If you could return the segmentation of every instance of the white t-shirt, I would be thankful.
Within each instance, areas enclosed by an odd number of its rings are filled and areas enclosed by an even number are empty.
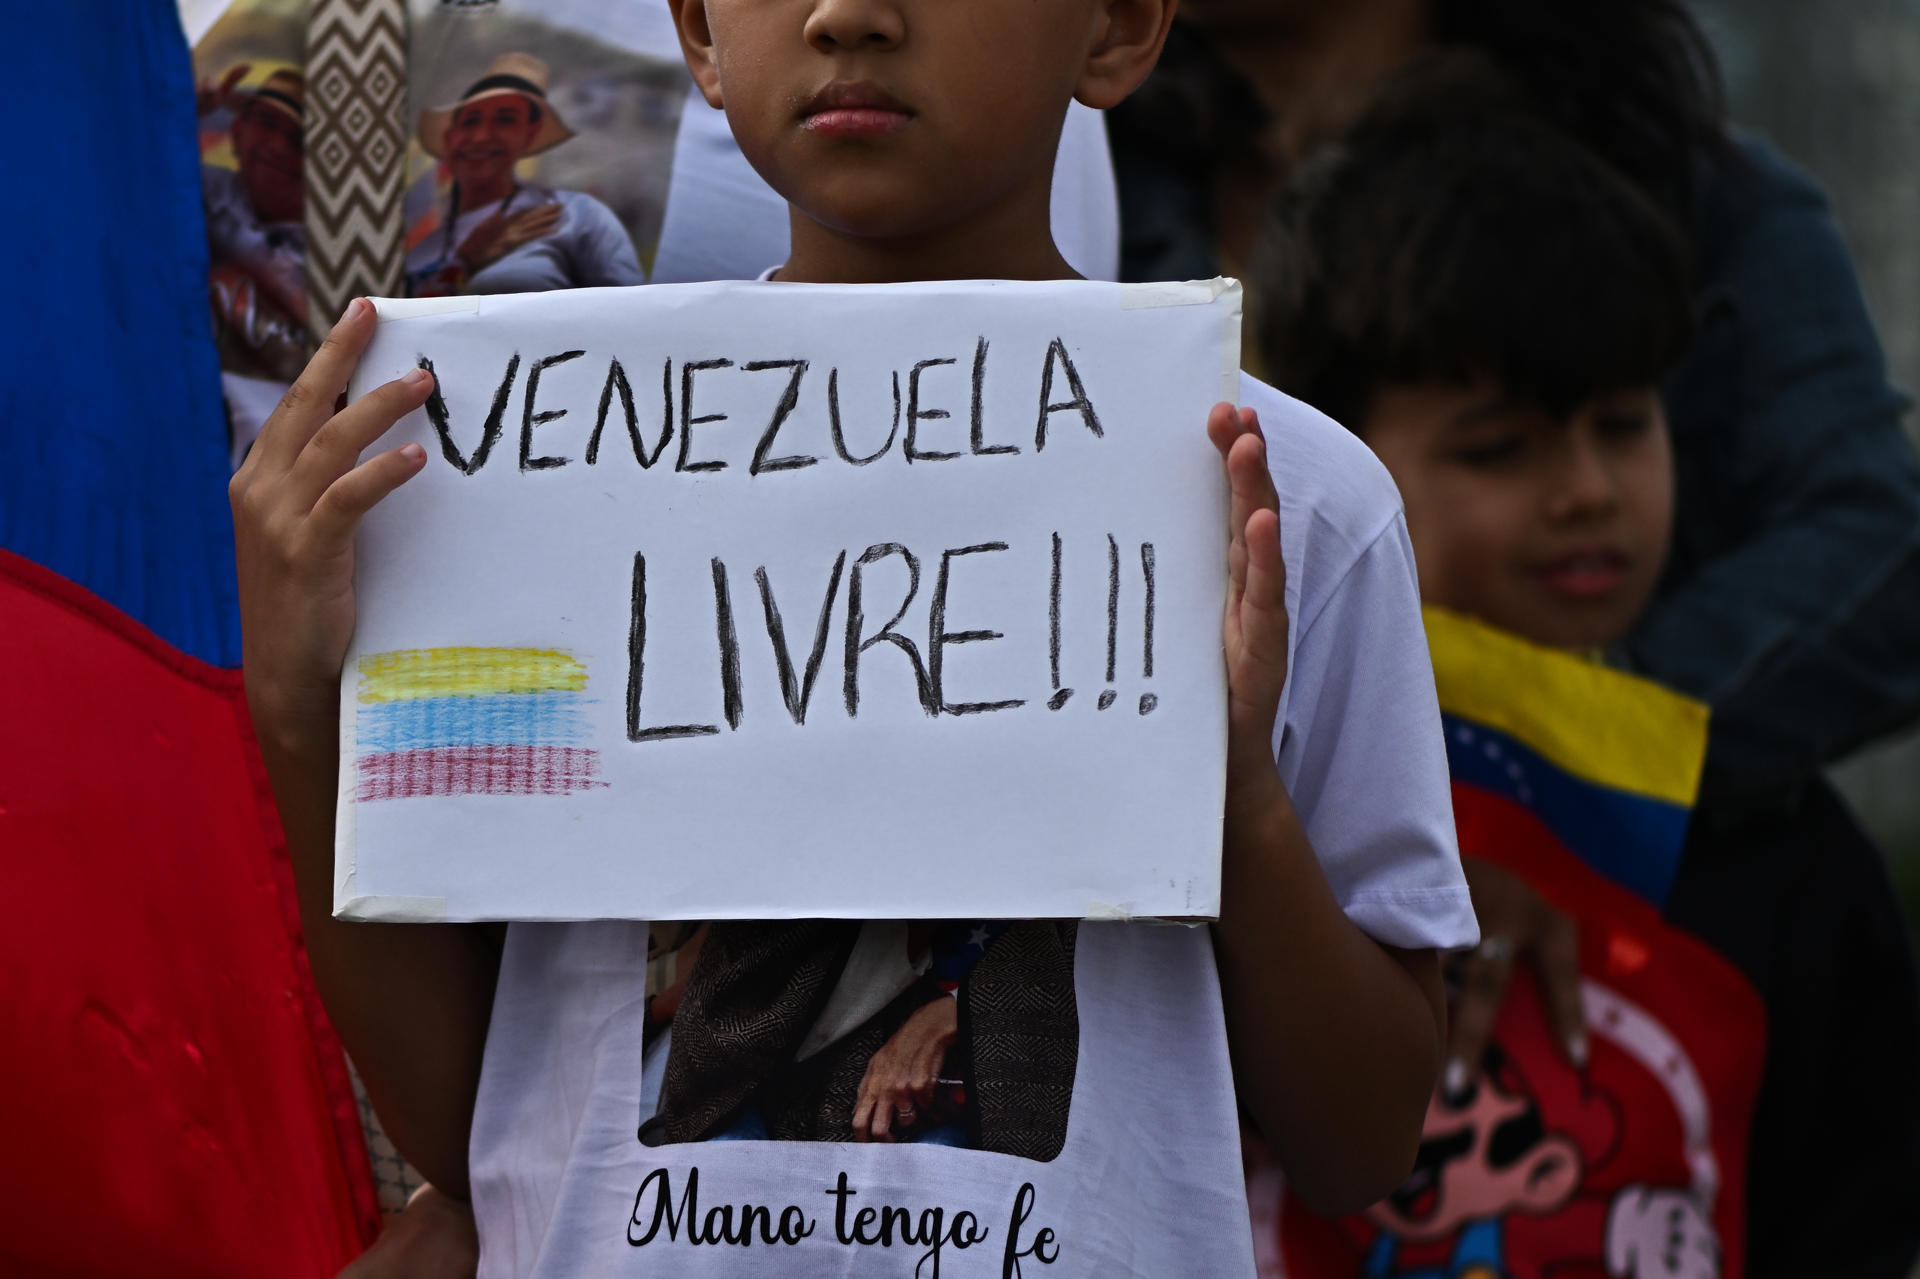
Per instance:
[[[1207,929],[1136,923],[1080,923],[1070,970],[1079,1033],[1063,1142],[1051,1161],[946,1145],[731,1139],[643,1145],[637,1131],[659,1102],[661,1073],[677,1030],[643,1045],[646,924],[613,922],[509,927],[472,1131],[471,1170],[483,1276],[852,1276],[895,1279],[1252,1275],[1254,1264],[1220,991]],[[1371,452],[1327,418],[1246,377],[1242,401],[1260,410],[1280,498],[1292,655],[1276,745],[1279,767],[1333,890],[1351,919],[1379,941],[1407,948],[1470,946],[1478,936],[1454,844],[1446,764],[1409,543],[1395,488]]]
[[[482,294],[547,291],[577,287],[622,286],[647,282],[628,231],[606,205],[586,193],[524,185],[510,199],[509,215],[550,203],[558,203],[562,213],[553,231],[515,248],[468,278],[463,291]],[[456,249],[482,221],[500,212],[504,200],[459,212],[450,237],[439,233],[428,236],[409,253],[406,266],[409,277],[436,269],[445,264],[449,245]]]

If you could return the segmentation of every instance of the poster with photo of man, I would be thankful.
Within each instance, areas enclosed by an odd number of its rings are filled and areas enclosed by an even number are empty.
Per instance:
[[[251,0],[228,7],[194,47],[202,181],[210,256],[209,298],[236,465],[285,390],[313,352],[307,325],[303,175],[306,89],[302,66],[304,6],[296,0]]]
[[[408,0],[407,118],[411,130],[404,197],[404,270],[393,291],[410,296],[452,296],[646,283],[660,236],[687,82],[662,5],[604,6],[571,0],[499,0],[484,5]],[[304,65],[308,0],[208,0],[181,8],[193,46],[211,266],[209,292],[236,466],[314,347],[307,291],[303,177],[308,88]]]
[[[406,198],[405,289],[413,297],[644,284],[660,233],[687,77],[679,59],[640,51],[656,41],[645,31],[625,29],[618,13],[566,4],[509,2],[480,6],[449,6],[433,0],[411,0],[409,14],[411,143]]]

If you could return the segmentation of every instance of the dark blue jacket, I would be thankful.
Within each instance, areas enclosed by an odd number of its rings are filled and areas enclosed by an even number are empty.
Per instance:
[[[1665,390],[1676,458],[1678,503],[1671,560],[1661,591],[1628,640],[1633,665],[1714,707],[1709,785],[1743,792],[1775,789],[1920,715],[1920,464],[1899,423],[1908,401],[1889,384],[1883,355],[1852,266],[1825,197],[1813,182],[1758,141],[1741,140],[1742,159],[1707,188],[1697,240],[1701,280],[1694,347]]]

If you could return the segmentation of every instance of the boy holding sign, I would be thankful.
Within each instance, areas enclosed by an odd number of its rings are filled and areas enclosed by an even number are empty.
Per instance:
[[[1209,1274],[1251,1272],[1234,1096],[1270,1139],[1302,1194],[1335,1210],[1371,1201],[1405,1173],[1438,1067],[1442,1020],[1437,951],[1472,943],[1475,929],[1453,847],[1445,767],[1404,522],[1385,472],[1341,429],[1251,380],[1206,423],[1231,487],[1226,648],[1228,741],[1221,918],[1208,932],[1119,922],[981,930],[943,944],[903,926],[915,982],[945,983],[975,1031],[960,1062],[945,1031],[877,1030],[854,974],[901,966],[880,925],[825,939],[796,928],[708,936],[686,994],[709,1013],[700,1055],[677,1042],[662,1101],[643,1085],[645,924],[471,925],[346,926],[326,915],[340,669],[353,626],[352,537],[360,517],[426,464],[412,444],[358,463],[359,452],[429,397],[431,376],[412,374],[330,412],[374,326],[364,302],[350,310],[276,416],[234,486],[250,696],[294,856],[316,977],[398,1145],[443,1189],[473,1193],[486,1273],[861,1274]],[[674,6],[690,68],[758,171],[792,203],[792,251],[779,280],[823,283],[1070,277],[1047,226],[1052,153],[1069,99],[1109,107],[1146,76],[1173,15],[1169,0],[687,0]],[[862,1089],[868,1144],[851,1145],[852,1112],[789,1107],[763,1087],[726,1089],[770,1017],[797,1034],[777,1050],[795,1074],[853,1033],[910,1059],[897,1074],[983,1081],[955,1105],[974,1134],[991,1108],[1011,1138],[970,1150],[900,1142],[918,1116],[874,1117],[872,1089]],[[779,945],[789,945],[811,1003],[797,1018],[782,1006],[788,988],[753,991]],[[1063,1069],[1053,1069],[1059,1035],[1058,986],[1077,1026]],[[663,1145],[635,1140],[657,1105],[672,1108]],[[775,1127],[823,1139],[766,1148]]]

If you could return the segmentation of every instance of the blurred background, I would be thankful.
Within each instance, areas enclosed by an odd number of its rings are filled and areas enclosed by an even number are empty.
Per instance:
[[[1920,385],[1920,155],[1920,0],[1694,0],[1694,6],[1721,56],[1734,121],[1767,136],[1825,187],[1853,254],[1885,348],[1894,382],[1912,395]],[[1920,928],[1920,733],[1911,733],[1861,753],[1832,772],[1888,855],[1910,919]],[[1920,440],[1920,422],[1911,411],[1904,421],[1909,435]]]

